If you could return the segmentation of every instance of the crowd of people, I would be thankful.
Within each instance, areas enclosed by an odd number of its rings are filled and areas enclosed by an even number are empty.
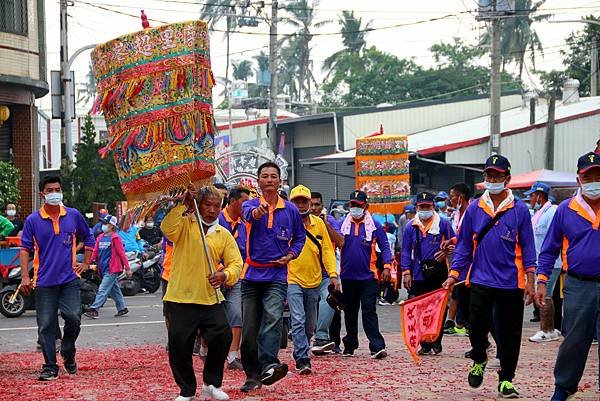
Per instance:
[[[589,350],[597,331],[600,272],[600,253],[594,245],[600,243],[600,155],[593,152],[580,156],[577,167],[579,191],[556,207],[550,200],[550,186],[536,182],[522,201],[508,188],[512,170],[509,160],[499,154],[487,158],[483,174],[485,191],[475,199],[466,183],[457,183],[443,193],[420,192],[401,216],[371,213],[366,192],[352,191],[346,204],[325,212],[322,195],[298,184],[288,194],[280,192],[282,174],[278,165],[267,161],[257,169],[259,196],[253,198],[248,188],[189,187],[184,199],[176,200],[157,227],[153,215],[146,220],[143,228],[103,212],[99,226],[90,230],[80,212],[63,205],[60,179],[48,177],[39,184],[44,206],[25,220],[21,241],[22,291],[28,293],[35,284],[39,334],[45,362],[39,377],[40,381],[58,378],[55,344],[58,310],[65,321],[61,352],[66,372],[77,373],[75,342],[79,333],[81,310],[77,275],[96,262],[103,281],[87,316],[94,318],[109,295],[114,299],[119,317],[128,312],[115,278],[125,270],[129,274],[126,250],[145,252],[143,242],[163,248],[163,296],[170,368],[180,391],[176,401],[193,401],[198,387],[192,364],[196,352],[204,361],[201,393],[206,399],[225,400],[229,398],[222,386],[224,369],[242,369],[247,377],[240,390],[247,393],[280,381],[288,374],[288,365],[279,359],[285,305],[289,306],[295,370],[304,376],[313,373],[312,358],[335,353],[352,358],[359,347],[358,320],[359,311],[371,356],[375,361],[388,357],[385,340],[379,329],[377,305],[396,302],[400,286],[406,289],[411,298],[442,288],[452,292],[446,327],[434,341],[421,343],[418,353],[423,356],[441,354],[443,334],[469,336],[471,347],[465,356],[473,360],[466,379],[472,388],[481,387],[486,367],[498,364],[498,392],[503,399],[520,396],[513,382],[520,354],[524,306],[534,301],[541,311],[540,331],[529,339],[533,342],[553,341],[563,337],[556,363],[554,401],[565,400],[577,391]],[[564,281],[562,310],[553,306],[552,295],[557,282]],[[35,277],[30,281],[26,269],[32,251],[36,254]],[[84,254],[78,264],[72,259],[78,242]],[[496,344],[496,356],[487,364],[491,340]],[[555,313],[564,316],[560,333],[555,326]],[[340,338],[341,318],[345,323],[346,336]]]

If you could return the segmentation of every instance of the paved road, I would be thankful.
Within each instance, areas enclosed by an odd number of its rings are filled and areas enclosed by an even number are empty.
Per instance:
[[[109,299],[106,304],[100,311],[100,319],[94,320],[83,317],[82,330],[77,343],[80,348],[89,348],[104,347],[111,348],[129,345],[160,344],[166,343],[166,333],[162,313],[161,293],[159,291],[153,294],[139,294],[133,297],[125,297],[130,312],[128,316],[117,318],[112,317],[116,311],[113,301]],[[35,311],[28,311],[20,317],[10,319],[0,315],[0,352],[30,351],[34,349],[37,338],[37,331]],[[399,306],[379,306],[378,310],[381,332],[386,333],[399,333]],[[525,314],[525,328],[534,328],[535,324],[529,322],[531,312],[529,307]],[[406,298],[406,293],[402,292],[401,298]]]

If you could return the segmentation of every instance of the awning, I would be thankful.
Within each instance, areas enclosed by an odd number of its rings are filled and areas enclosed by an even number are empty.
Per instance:
[[[508,187],[512,189],[530,189],[533,184],[538,181],[546,184],[552,187],[561,188],[577,187],[577,176],[573,173],[562,172],[551,170],[543,169],[511,176],[511,181]],[[483,183],[477,183],[477,189],[483,189]]]
[[[326,163],[350,162],[354,162],[355,156],[355,149],[351,149],[343,152],[329,154],[308,159],[303,159],[299,160],[301,166],[308,165],[316,165]]]

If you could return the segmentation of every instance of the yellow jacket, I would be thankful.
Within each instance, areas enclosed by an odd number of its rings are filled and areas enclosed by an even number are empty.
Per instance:
[[[305,244],[299,256],[288,264],[288,284],[296,284],[304,288],[313,288],[318,287],[321,283],[323,275],[319,257],[319,251],[317,245],[307,236]],[[327,273],[331,277],[337,277],[335,252],[324,222],[318,217],[311,215],[309,217],[310,221],[308,227],[305,225],[306,229],[320,242],[322,250],[322,260]]]
[[[182,204],[173,208],[165,217],[161,224],[161,229],[166,238],[173,243],[173,252],[171,269],[168,287],[164,299],[171,302],[210,305],[217,303],[215,292],[207,278],[211,274],[206,262],[206,258],[198,225],[193,215],[183,215],[186,209]],[[238,281],[243,263],[236,243],[229,231],[217,224],[211,228],[206,236],[206,240],[213,266],[218,269],[220,261],[225,266],[222,270],[226,276],[225,285],[232,286]],[[222,293],[218,289],[220,300],[224,300]]]

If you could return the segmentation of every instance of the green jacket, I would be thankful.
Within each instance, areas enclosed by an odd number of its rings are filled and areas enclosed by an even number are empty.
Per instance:
[[[13,231],[14,227],[14,226],[10,220],[9,220],[5,217],[0,215],[0,236],[5,237],[9,235]]]

